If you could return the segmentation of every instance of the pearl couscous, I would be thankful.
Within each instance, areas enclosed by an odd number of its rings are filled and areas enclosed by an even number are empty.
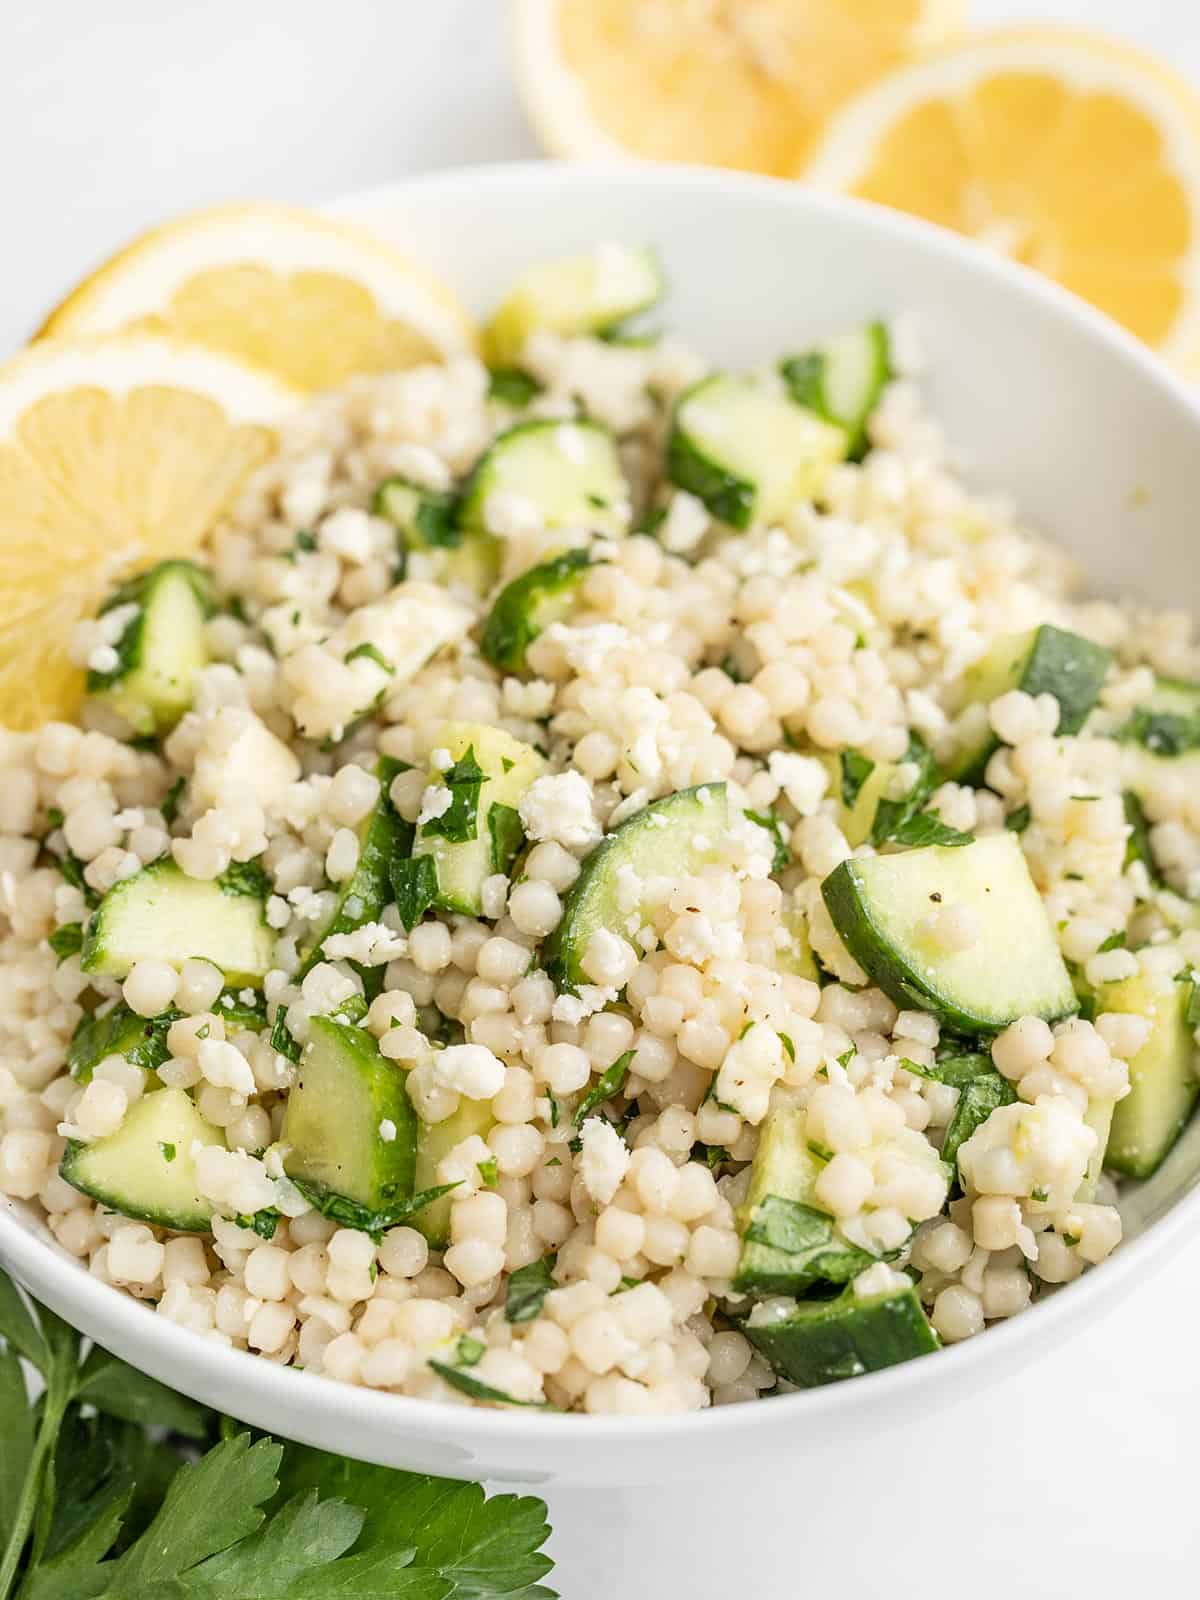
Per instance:
[[[671,338],[625,338],[545,288],[550,267],[497,314],[490,346],[519,352],[502,371],[469,358],[356,381],[311,403],[198,556],[132,578],[71,640],[89,687],[78,722],[4,736],[0,810],[0,1192],[32,1205],[81,1268],[203,1337],[353,1384],[447,1402],[642,1414],[685,1412],[857,1374],[975,1335],[1107,1258],[1122,1236],[1114,1179],[1154,1171],[1192,1109],[1200,936],[1200,660],[1186,619],[1080,598],[1067,558],[958,477],[939,425],[924,414],[906,330],[874,326],[742,377],[719,374]],[[654,271],[642,254],[605,246],[592,266],[623,284]]]

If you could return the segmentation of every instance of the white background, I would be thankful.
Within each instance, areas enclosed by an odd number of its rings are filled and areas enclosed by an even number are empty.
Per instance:
[[[810,1592],[835,1600],[937,1593],[980,1600],[1113,1600],[1134,1591],[1170,1599],[1195,1592],[1196,1443],[1200,1436],[1200,1242],[1105,1322],[1021,1377],[909,1432],[880,1439],[853,1482],[831,1482],[825,1503],[797,1503],[786,1480],[726,1481],[716,1459],[705,1487],[550,1495],[558,1585],[566,1600],[702,1600],[738,1594],[774,1600]],[[495,0],[17,0],[0,4],[0,353],[18,345],[68,286],[133,232],[175,211],[239,196],[311,202],[421,169],[536,154],[507,82],[499,0]],[[1069,0],[1021,5],[1018,0],[974,0],[973,16],[981,25],[1032,17],[1100,25],[1156,49],[1200,81],[1200,29],[1192,0]]]

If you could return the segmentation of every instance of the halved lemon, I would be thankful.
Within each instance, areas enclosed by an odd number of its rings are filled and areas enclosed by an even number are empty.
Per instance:
[[[127,571],[169,555],[189,554],[215,525],[249,475],[276,447],[275,426],[303,397],[279,380],[220,354],[154,336],[134,334],[81,343],[45,340],[0,367],[0,725],[25,730],[73,710],[83,679],[66,655],[71,629]]]
[[[899,71],[845,105],[798,176],[806,183],[868,197],[955,229],[1043,272],[1097,305],[1172,360],[1188,366],[1200,351],[1200,95],[1163,64],[1112,40],[1071,29],[1034,28],[989,34]]]
[[[451,290],[382,241],[360,229],[299,210],[263,205],[227,206],[189,215],[147,232],[91,275],[49,316],[40,333],[58,337],[92,336],[130,328],[161,333],[205,345],[272,371],[294,385],[311,390],[336,386],[353,374],[393,370],[475,348],[473,325]]]
[[[510,0],[512,47],[518,91],[530,121],[551,154],[583,159],[605,159],[620,156],[719,165],[790,176],[804,157],[824,120],[843,100],[896,64],[958,33],[966,0]]]

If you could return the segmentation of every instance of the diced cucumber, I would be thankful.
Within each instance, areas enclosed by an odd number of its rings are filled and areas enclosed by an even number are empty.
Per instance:
[[[553,622],[564,620],[572,611],[579,586],[592,560],[587,548],[575,548],[531,568],[504,587],[493,603],[485,623],[480,643],[481,654],[504,671],[517,674],[525,673],[528,647]]]
[[[435,1124],[418,1123],[414,1186],[417,1192],[424,1192],[438,1186],[437,1168],[446,1155],[466,1139],[475,1136],[486,1139],[495,1122],[490,1101],[478,1101],[463,1097],[453,1115]],[[419,1230],[434,1249],[444,1249],[449,1243],[450,1213],[454,1196],[448,1193],[433,1201],[413,1217],[411,1225]]]
[[[476,723],[449,723],[440,731],[439,747],[447,749],[455,765],[448,771],[431,770],[430,784],[449,787],[453,803],[442,815],[417,826],[412,858],[433,857],[437,880],[436,904],[446,909],[476,916],[482,911],[481,888],[486,877],[508,871],[520,842],[520,823],[515,811],[529,786],[543,772],[544,760],[533,748],[499,729]]]
[[[359,851],[357,864],[352,876],[340,886],[333,912],[325,924],[301,945],[299,952],[302,962],[298,976],[302,977],[321,957],[322,946],[331,936],[350,932],[368,922],[377,921],[391,898],[390,864],[395,853],[406,855],[411,851],[414,834],[413,826],[401,819],[391,802],[389,790],[392,780],[407,767],[406,763],[383,757],[376,763],[375,774],[380,784],[378,800],[358,828]]]
[[[849,439],[849,455],[852,460],[862,459],[867,447],[866,424],[892,374],[888,331],[885,324],[876,320],[865,327],[826,339],[809,352],[783,360],[779,368],[794,401],[844,429]]]
[[[935,1351],[939,1344],[912,1286],[870,1296],[858,1296],[851,1285],[835,1299],[799,1302],[789,1309],[780,1302],[763,1304],[741,1325],[745,1334],[780,1376],[801,1387],[812,1387],[871,1372]]]
[[[629,520],[630,490],[620,465],[614,438],[604,426],[589,420],[537,419],[518,423],[498,435],[476,466],[465,488],[459,517],[463,528],[487,534],[487,500],[495,493],[511,494],[533,503],[540,512],[545,530],[586,530],[617,537],[625,531]]]
[[[822,760],[830,774],[830,792],[835,796],[837,824],[853,849],[870,839],[879,803],[888,797],[891,784],[900,763],[884,761],[871,764],[852,750],[836,755],[825,755]]]
[[[116,644],[117,664],[108,670],[89,670],[86,683],[87,693],[111,706],[138,735],[153,735],[168,731],[191,706],[195,678],[209,661],[205,625],[214,610],[214,591],[210,574],[190,561],[174,560],[162,562],[118,588],[102,607],[102,613],[131,604],[138,609],[126,624]]]
[[[542,948],[543,965],[560,988],[570,988],[588,981],[582,967],[589,940],[601,928],[632,941],[632,932],[646,920],[645,906],[623,909],[622,877],[644,881],[663,876],[676,880],[693,873],[715,856],[728,829],[728,804],[724,783],[712,783],[676,792],[654,802],[626,820],[591,852],[566,896],[561,920]]]
[[[1028,632],[1003,636],[964,676],[964,704],[986,704],[1015,688],[1035,697],[1048,692],[1059,702],[1058,735],[1076,735],[1096,703],[1111,660],[1111,652],[1077,634],[1045,624]],[[987,764],[1000,742],[985,724],[985,732],[951,764],[949,775],[960,783],[982,785]]]
[[[1200,782],[1200,686],[1187,680],[1158,677],[1153,690],[1114,734],[1121,742],[1121,772],[1126,789],[1139,801],[1146,798],[1166,779],[1181,781],[1190,788]]]
[[[798,502],[812,499],[819,491],[829,468],[847,456],[847,433],[799,405],[758,377],[717,374],[694,385],[678,401],[668,444],[667,464],[671,482],[701,498],[715,517],[740,530],[754,523],[776,521]]]
[[[606,241],[587,253],[540,263],[524,273],[493,315],[483,334],[486,360],[495,367],[518,366],[529,334],[542,328],[564,336],[604,332],[655,304],[664,295],[665,281],[653,251]]]
[[[1075,1197],[1082,1203],[1089,1203],[1095,1200],[1099,1183],[1106,1161],[1107,1150],[1116,1103],[1110,1099],[1090,1101],[1084,1116],[1085,1123],[1097,1134],[1097,1143],[1089,1159],[1088,1168]]]
[[[780,918],[789,941],[776,950],[775,963],[778,970],[816,982],[820,982],[820,970],[813,952],[808,929],[807,917],[797,906],[791,905],[784,910]]]
[[[428,575],[448,585],[459,584],[477,594],[486,594],[497,580],[500,564],[499,542],[481,531],[465,531],[458,518],[458,500],[453,494],[430,491],[397,474],[383,481],[376,491],[372,507],[374,513],[391,521],[396,527],[406,553],[419,553],[429,562]]]
[[[70,1141],[60,1164],[60,1175],[74,1188],[125,1216],[178,1232],[206,1232],[210,1226],[213,1206],[198,1192],[193,1149],[194,1144],[225,1146],[225,1134],[202,1119],[189,1095],[180,1088],[164,1088],[145,1094],[130,1107],[119,1128],[113,1134],[91,1142]]]
[[[171,860],[163,860],[116,884],[104,897],[86,927],[80,963],[85,972],[124,978],[138,959],[162,960],[180,968],[188,958],[206,959],[219,968],[231,984],[257,984],[271,967],[276,936],[264,919],[264,894],[256,891],[255,874],[237,868],[215,880],[190,879]]]
[[[281,1139],[290,1149],[284,1164],[289,1177],[324,1195],[335,1195],[373,1212],[383,1211],[413,1194],[417,1122],[407,1094],[405,1072],[382,1055],[370,1032],[323,1016],[311,1019],[309,1039],[300,1057],[296,1079],[287,1099]]]
[[[761,1295],[798,1295],[815,1282],[845,1283],[880,1259],[846,1241],[830,1216],[815,1200],[815,1184],[825,1163],[809,1148],[806,1111],[797,1107],[770,1111],[762,1126],[752,1168],[751,1185],[738,1217],[743,1243],[733,1288]]]
[[[824,880],[821,892],[842,942],[869,976],[899,1007],[929,1010],[948,1026],[964,1033],[997,1032],[1023,1015],[1036,1015],[1052,1022],[1077,1010],[1075,992],[1016,836],[1004,833],[986,836],[961,847],[926,846],[892,854],[846,859]],[[938,943],[929,915],[941,905],[964,905],[978,921],[978,938],[964,950],[948,950]]]
[[[180,1013],[172,1011],[161,1017],[148,1018],[140,1016],[121,1001],[102,1016],[84,1016],[76,1028],[67,1052],[67,1064],[73,1078],[82,1083],[89,1081],[96,1066],[109,1055],[123,1055],[132,1064],[152,1072],[171,1055],[165,1037],[171,1023]]]
[[[1131,978],[1103,986],[1097,1000],[1098,1011],[1132,1013],[1149,1019],[1152,1028],[1146,1043],[1129,1062],[1131,1092],[1115,1104],[1104,1165],[1130,1177],[1147,1178],[1158,1168],[1178,1138],[1195,1105],[1200,1086],[1196,1070],[1196,1045],[1186,1019],[1190,985],[1145,967]]]

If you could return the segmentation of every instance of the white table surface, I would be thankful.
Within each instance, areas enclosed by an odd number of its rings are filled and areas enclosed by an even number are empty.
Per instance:
[[[980,1599],[1113,1600],[1134,1590],[1171,1598],[1193,1592],[1196,1440],[1200,1435],[1200,1241],[1093,1332],[968,1405],[932,1418],[863,1463],[859,1481],[831,1483],[828,1504],[795,1504],[786,1480],[728,1482],[645,1491],[550,1494],[558,1586],[566,1600],[702,1600],[738,1593],[787,1600],[806,1591],[845,1600],[937,1592]],[[4,207],[0,353],[16,346],[73,281],[133,232],[177,210],[242,196],[311,202],[421,169],[536,154],[505,73],[500,0],[42,0],[28,7],[9,0],[0,19],[0,170]],[[1101,25],[1160,51],[1200,81],[1200,36],[1192,0],[974,0],[974,17],[983,24],[1032,17]]]

